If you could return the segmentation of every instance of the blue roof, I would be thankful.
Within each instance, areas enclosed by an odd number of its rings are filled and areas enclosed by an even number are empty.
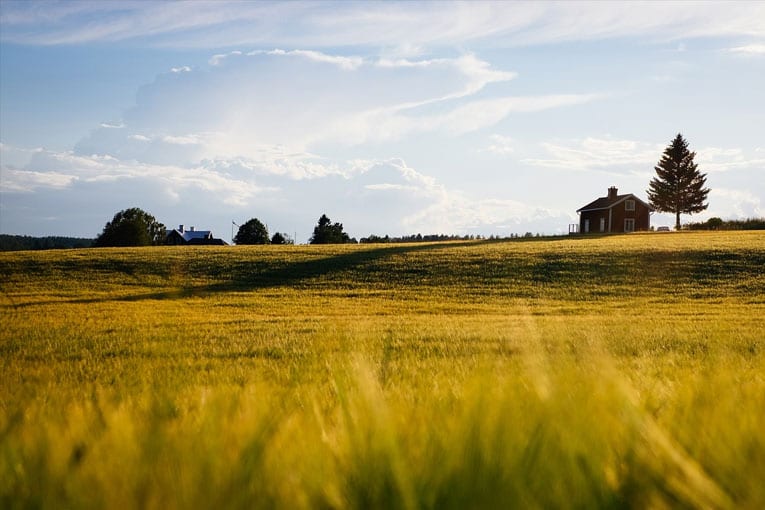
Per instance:
[[[193,239],[203,239],[212,237],[211,231],[201,231],[193,230],[195,231],[186,230],[183,232],[178,232],[184,239],[187,243]]]

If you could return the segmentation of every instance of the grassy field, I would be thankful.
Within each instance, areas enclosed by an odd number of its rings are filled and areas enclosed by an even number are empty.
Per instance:
[[[572,508],[765,508],[765,234],[728,232],[394,245],[112,249],[0,253],[0,507],[5,508]]]

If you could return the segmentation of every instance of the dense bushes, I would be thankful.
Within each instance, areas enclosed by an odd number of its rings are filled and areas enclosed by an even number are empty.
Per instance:
[[[765,230],[765,218],[749,218],[741,220],[723,220],[717,217],[713,217],[704,222],[689,223],[684,226],[684,229],[691,230]]]

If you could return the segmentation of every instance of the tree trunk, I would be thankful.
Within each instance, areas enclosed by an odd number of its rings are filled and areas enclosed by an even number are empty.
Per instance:
[[[675,227],[679,232],[680,228],[680,213],[678,210],[676,213],[676,223]]]

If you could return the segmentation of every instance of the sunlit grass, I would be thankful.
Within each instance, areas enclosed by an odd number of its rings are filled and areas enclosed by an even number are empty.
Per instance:
[[[0,507],[245,508],[683,507],[765,508],[765,276],[765,235],[757,233],[692,233],[420,245],[111,249],[0,254],[2,332],[0,343]]]

